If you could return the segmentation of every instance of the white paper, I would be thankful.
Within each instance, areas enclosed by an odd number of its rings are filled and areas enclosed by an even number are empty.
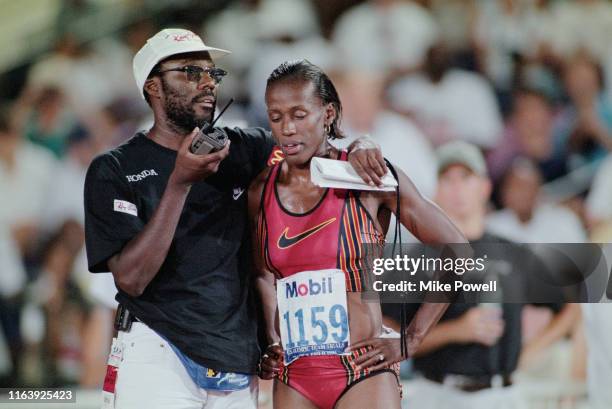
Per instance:
[[[397,182],[391,173],[387,172],[382,179],[383,185],[380,187],[376,186],[372,186],[364,182],[354,169],[349,162],[316,157],[311,160],[311,181],[318,186],[323,187],[346,189],[381,191],[394,191],[397,186]]]

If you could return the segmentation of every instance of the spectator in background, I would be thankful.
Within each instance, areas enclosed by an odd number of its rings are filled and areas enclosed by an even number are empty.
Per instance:
[[[430,6],[431,12],[439,28],[439,39],[447,45],[455,63],[462,68],[471,69],[476,69],[474,35],[475,24],[477,16],[477,9],[475,0],[430,0]]]
[[[563,152],[559,152],[559,147],[554,146],[553,135],[554,111],[551,102],[546,95],[535,90],[525,88],[515,91],[513,101],[511,113],[507,121],[503,136],[499,143],[487,154],[487,162],[491,177],[494,182],[498,183],[506,171],[518,156],[525,156],[537,163],[545,181],[549,181],[565,174],[565,164]]]
[[[354,70],[341,73],[334,80],[343,104],[343,127],[349,135],[370,135],[381,147],[382,151],[386,158],[396,165],[409,176],[421,193],[427,197],[433,197],[437,183],[435,157],[430,143],[420,130],[408,119],[384,108],[383,95],[383,76],[379,74]],[[350,138],[346,140],[333,141],[335,145],[348,146],[354,138]]]
[[[135,100],[131,98],[118,98],[102,109],[99,116],[98,126],[91,131],[94,144],[98,147],[99,151],[122,144],[136,132],[152,122],[147,105]]]
[[[92,275],[88,273],[86,256],[84,246],[84,212],[81,204],[87,168],[93,158],[103,147],[98,146],[87,129],[81,126],[75,126],[68,136],[67,156],[60,164],[54,178],[54,184],[60,188],[53,190],[47,199],[47,210],[41,224],[53,235],[44,253],[41,277],[46,286],[45,309],[47,316],[48,347],[50,367],[56,377],[78,383],[84,387],[98,387],[104,376],[106,351],[110,344],[110,327],[104,328],[110,320],[110,311],[94,308],[97,304],[91,295],[93,280]],[[80,362],[74,357],[81,357]]]
[[[598,170],[586,200],[587,219],[590,227],[596,229],[606,224],[612,223],[612,155],[609,154]]]
[[[587,362],[587,377],[588,399],[590,409],[607,409],[612,407],[612,390],[610,387],[610,381],[612,378],[612,322],[610,318],[612,317],[612,304],[609,299],[606,304],[582,304],[582,308],[584,317],[584,325],[587,344],[588,355]]]
[[[473,303],[453,303],[439,323],[424,339],[415,356],[415,368],[423,377],[409,383],[407,389],[406,406],[422,409],[476,409],[480,408],[517,409],[528,407],[513,384],[512,376],[516,369],[523,346],[521,342],[521,316],[523,304],[514,303],[477,305]],[[528,278],[514,260],[508,260],[510,252],[496,251],[495,248],[514,249],[512,244],[491,233],[486,229],[485,218],[491,187],[484,159],[478,147],[456,140],[437,149],[438,183],[435,201],[449,216],[469,240],[475,252],[474,257],[481,257],[484,250],[488,256],[487,261],[489,273],[493,272],[505,293],[526,295],[528,286]],[[559,337],[558,329],[568,326],[567,314],[572,311],[565,311],[540,335],[545,341],[536,347],[540,353]],[[392,304],[383,304],[383,311],[390,316],[397,315]],[[507,275],[500,269],[507,269]]]
[[[19,364],[22,351],[22,339],[19,326],[20,320],[21,297],[26,279],[26,275],[20,252],[15,243],[8,225],[0,221],[0,352],[0,388],[18,385]]]
[[[474,33],[481,69],[492,81],[498,92],[509,92],[512,87],[515,67],[515,54],[525,54],[531,42],[530,33],[526,26],[530,4],[516,0],[491,0],[478,3],[478,10]]]
[[[60,160],[65,154],[67,137],[72,128],[76,125],[77,120],[63,93],[59,88],[52,86],[46,86],[40,89],[26,89],[18,102],[16,113],[23,128],[24,136],[32,142],[48,149]]]
[[[52,234],[61,229],[62,224],[68,220],[73,220],[82,226],[84,221],[83,209],[79,202],[82,200],[82,190],[84,185],[86,170],[94,156],[102,149],[92,138],[88,129],[80,125],[76,125],[71,130],[67,138],[66,156],[59,164],[54,175],[54,185],[57,187],[47,194],[45,214],[41,218],[41,224],[48,233]]]
[[[119,96],[126,95],[137,98],[137,94],[133,89],[133,85],[129,82],[131,66],[131,55],[126,46],[110,38],[106,38],[95,43],[86,43],[75,33],[68,32],[59,39],[55,51],[32,66],[28,74],[28,87],[39,88],[50,86],[58,88],[66,95],[68,103],[81,119],[85,119]]]
[[[523,51],[514,55],[513,87],[529,87],[538,90],[548,96],[552,101],[556,102],[562,99],[563,87],[558,75],[563,61],[554,51],[552,46],[555,34],[555,20],[553,8],[554,0],[529,0],[522,5],[528,10],[521,24],[523,29],[527,34],[524,38],[526,42]]]
[[[532,64],[539,66],[549,55],[551,31],[554,24],[549,0],[493,0],[478,2],[477,13],[473,34],[481,70],[491,79],[499,95],[503,98],[509,96],[513,87],[522,64]]]
[[[2,197],[2,205],[0,209],[0,223],[10,227],[14,239],[23,257],[31,255],[40,233],[40,219],[44,213],[47,195],[57,164],[56,160],[48,150],[35,145],[23,138],[20,131],[11,122],[12,118],[6,118],[1,121],[0,134],[0,197]]]
[[[127,27],[123,36],[123,40],[130,54],[135,54],[140,49],[141,45],[147,41],[147,39],[154,35],[157,30],[157,26],[151,17],[141,16],[144,18]]]
[[[543,243],[584,243],[587,239],[586,232],[578,216],[566,207],[545,202],[542,192],[542,173],[533,161],[524,157],[517,157],[508,168],[500,183],[500,198],[502,209],[488,215],[486,220],[487,230],[499,236],[516,242]],[[581,372],[579,359],[574,353],[579,345],[579,324],[580,312],[577,304],[567,304],[556,317],[547,309],[529,305],[524,308],[522,317],[524,334],[523,339],[526,345],[521,356],[520,366],[526,377],[557,379],[580,378]],[[561,343],[553,342],[569,334],[572,342]]]
[[[593,60],[584,56],[577,56],[566,63],[563,74],[566,90],[571,102],[564,110],[557,124],[556,142],[562,146],[567,146],[569,166],[574,169],[584,165],[588,165],[595,169],[601,160],[612,147],[612,106],[602,93],[604,89],[604,77],[600,66]]]
[[[315,64],[324,68],[329,66],[333,56],[332,48],[321,35],[312,4],[305,0],[264,0],[257,15],[257,26],[253,36],[259,40],[256,56],[249,61],[249,69],[246,80],[250,103],[248,115],[249,123],[257,126],[268,127],[267,110],[264,99],[266,81],[270,73],[282,62],[293,59],[306,59]]]
[[[103,111],[112,123],[105,139],[95,138],[89,130],[80,125],[74,126],[66,138],[66,153],[54,175],[54,188],[48,193],[45,210],[41,218],[41,227],[44,231],[48,242],[43,251],[39,285],[34,288],[41,290],[36,300],[43,304],[47,323],[45,345],[47,365],[46,377],[54,382],[60,381],[74,383],[78,382],[81,387],[90,388],[99,387],[104,377],[107,353],[112,335],[112,310],[116,304],[113,298],[116,292],[111,274],[93,276],[88,273],[83,238],[84,215],[82,204],[83,187],[87,168],[95,155],[109,146],[119,144],[121,130],[131,129],[141,116],[140,106],[125,98],[112,104]]]
[[[602,287],[607,286],[607,290],[600,303],[581,304],[582,308],[587,351],[587,385],[589,409],[607,409],[612,407],[612,388],[609,387],[612,376],[612,324],[612,278],[612,273],[609,274],[607,283],[601,283]],[[612,242],[612,226],[609,222],[606,229],[596,228],[591,238],[591,242]],[[612,262],[612,247],[608,244],[603,249],[609,266]],[[609,170],[611,165],[606,165]],[[608,178],[608,187],[610,183]]]
[[[80,337],[86,312],[89,307],[81,292],[72,277],[75,261],[82,249],[84,240],[84,233],[82,225],[75,220],[69,219],[62,223],[60,228],[48,241],[42,252],[42,258],[41,275],[46,285],[44,301],[46,323],[45,352],[45,359],[48,363],[46,375],[51,382],[68,383],[73,383],[77,381],[79,375]]]
[[[408,175],[418,189],[420,193],[429,198],[433,197],[437,183],[435,158],[430,142],[423,134],[410,120],[384,108],[383,95],[383,75],[371,72],[355,71],[346,71],[338,74],[334,81],[343,104],[342,127],[348,135],[370,135],[380,146],[384,156]],[[333,140],[332,144],[340,148],[346,148],[355,138]],[[400,226],[404,238],[410,238],[416,240],[407,228]],[[387,242],[393,242],[394,230],[388,228],[387,237]],[[395,224],[395,216],[391,215],[390,226]]]
[[[612,101],[612,86],[608,85],[612,83],[612,51],[610,51],[606,57],[602,58],[601,61],[604,73],[604,82],[607,84],[604,92],[605,97],[608,101]]]
[[[12,362],[12,371],[7,385],[18,385],[19,364],[21,356],[22,342],[20,330],[20,318],[22,303],[21,297],[26,279],[24,264],[25,259],[32,256],[40,235],[39,222],[44,210],[46,196],[56,164],[52,154],[45,149],[34,145],[22,138],[7,107],[1,107],[0,112],[0,195],[2,202],[0,209],[0,253],[1,263],[6,269],[0,270],[0,324],[9,348]]]
[[[534,163],[528,159],[520,157],[513,162],[502,181],[500,188],[500,196],[503,209],[493,213],[487,217],[487,228],[492,232],[500,236],[516,242],[555,243],[582,243],[586,241],[587,236],[579,218],[571,211],[561,206],[544,203],[541,196],[542,175]]]
[[[612,4],[606,0],[576,0],[572,1],[558,1],[553,4],[553,30],[551,38],[553,51],[561,58],[567,58],[579,52],[584,51],[599,59],[604,58],[608,55],[610,39],[612,35]]]
[[[408,0],[371,0],[351,8],[341,15],[335,26],[332,36],[332,41],[342,61],[349,67],[358,67],[362,69],[371,71],[388,72],[396,70],[402,71],[417,67],[423,62],[427,50],[437,40],[438,28],[429,11],[414,1]]]
[[[101,150],[91,138],[88,130],[80,125],[76,125],[70,131],[67,137],[66,157],[59,163],[53,176],[53,184],[56,188],[47,193],[45,211],[41,216],[41,226],[50,236],[61,229],[62,224],[68,220],[73,220],[82,226],[84,221],[83,209],[81,204],[86,171],[92,159]]]
[[[491,148],[497,143],[502,132],[503,125],[493,90],[483,77],[477,74],[458,69],[452,69],[446,47],[440,43],[429,49],[422,73],[407,76],[398,80],[389,90],[390,101],[393,108],[402,113],[412,116],[435,146],[456,139],[467,141],[484,148]]]
[[[260,14],[265,0],[239,0],[207,19],[200,31],[208,35],[203,38],[208,42],[218,44],[227,49],[234,50],[223,63],[223,67],[232,73],[224,82],[224,92],[240,101],[246,101],[248,97],[244,84],[244,79],[252,65],[253,60],[257,57],[257,52],[260,42],[256,35],[260,25]],[[138,44],[142,44],[146,41],[147,37]]]

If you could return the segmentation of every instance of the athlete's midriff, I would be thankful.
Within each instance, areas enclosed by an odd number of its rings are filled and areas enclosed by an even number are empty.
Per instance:
[[[348,309],[351,344],[366,339],[379,336],[382,330],[382,313],[379,303],[369,302],[363,301],[360,293],[355,293],[347,292],[347,309]]]
[[[262,214],[260,218],[259,239],[264,252],[263,256],[268,268],[281,279],[303,271],[313,271],[329,269],[341,269],[345,274],[351,343],[378,335],[382,328],[382,322],[380,304],[372,302],[364,302],[361,297],[366,259],[373,256],[384,242],[384,236],[376,229],[374,221],[353,192],[341,189],[327,189],[315,207],[303,215],[294,213],[284,207],[279,198],[277,180],[281,172],[282,162],[272,168],[264,189]]]

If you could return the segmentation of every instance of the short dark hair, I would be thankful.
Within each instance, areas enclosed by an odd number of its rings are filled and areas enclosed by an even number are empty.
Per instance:
[[[319,67],[304,59],[298,60],[286,61],[273,70],[267,80],[267,88],[276,83],[283,81],[306,81],[311,82],[314,86],[316,95],[322,100],[323,104],[331,103],[336,111],[336,116],[330,126],[329,136],[331,139],[344,138],[344,135],[339,127],[342,110],[342,105],[336,89],[332,82],[325,72]]]

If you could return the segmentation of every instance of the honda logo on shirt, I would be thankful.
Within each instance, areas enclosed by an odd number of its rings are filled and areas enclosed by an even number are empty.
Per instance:
[[[150,176],[158,176],[158,173],[153,169],[149,169],[151,170],[144,170],[137,174],[131,175],[126,175],[128,182],[137,182],[142,180]]]

